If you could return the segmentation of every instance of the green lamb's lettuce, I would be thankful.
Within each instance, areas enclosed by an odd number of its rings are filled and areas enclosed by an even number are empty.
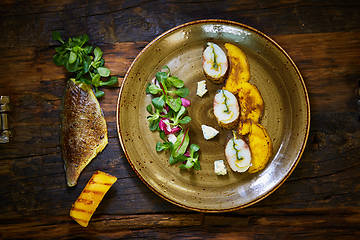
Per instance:
[[[106,86],[112,86],[118,82],[118,78],[115,76],[110,76],[110,70],[104,66],[105,61],[103,58],[103,53],[100,48],[87,45],[89,38],[86,34],[70,38],[66,41],[62,40],[60,33],[55,31],[52,35],[53,40],[60,42],[60,46],[55,48],[56,53],[53,57],[54,63],[59,66],[64,66],[69,72],[73,74],[76,81],[82,82],[93,86],[96,98],[104,97],[104,92],[98,89],[99,87]]]
[[[164,141],[156,143],[156,151],[160,152],[165,151],[170,151],[169,162],[172,165],[181,162],[180,168],[200,170],[199,156],[198,152],[200,148],[195,144],[190,144],[189,128],[184,130],[183,126],[191,122],[191,117],[186,115],[188,106],[190,106],[190,100],[184,98],[189,95],[189,89],[184,86],[184,82],[177,77],[171,75],[170,70],[166,65],[162,71],[155,73],[155,80],[148,84],[146,88],[146,94],[149,94],[153,96],[151,103],[146,107],[146,111],[151,115],[147,116],[150,131],[160,131],[160,138]],[[169,141],[168,137],[172,134],[173,141]]]
[[[183,165],[178,166],[183,169],[188,169],[194,167],[195,170],[199,170],[201,169],[199,161],[199,156],[198,152],[200,149],[200,147],[199,146],[195,144],[191,144],[190,147],[190,157],[188,157],[185,159],[183,159],[185,163],[181,164]]]

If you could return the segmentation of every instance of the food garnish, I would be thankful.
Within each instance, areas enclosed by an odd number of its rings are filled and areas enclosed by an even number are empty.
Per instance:
[[[248,136],[249,142],[249,146],[251,150],[252,158],[252,164],[249,169],[249,173],[254,173],[264,169],[272,154],[272,142],[266,130],[263,126],[258,123],[251,122],[250,132]]]
[[[206,47],[203,53],[203,70],[207,78],[211,80],[215,83],[220,84],[225,80],[225,78],[228,68],[228,62],[226,54],[218,45],[214,43],[208,42]]]
[[[215,137],[219,132],[219,131],[212,127],[205,125],[201,125],[202,130],[204,138],[207,140],[209,140]]]
[[[94,94],[90,86],[84,83],[71,79],[67,82],[63,104],[63,110],[61,126],[61,143],[62,157],[65,163],[65,167],[67,183],[69,187],[75,186],[81,172],[90,162],[96,155],[104,149],[108,142],[107,129],[106,122],[97,99]]]
[[[231,92],[221,89],[223,90],[218,90],[217,94],[215,95],[214,102],[214,114],[220,126],[226,129],[231,129],[237,126],[238,121],[239,117],[240,114],[238,101],[236,97]]]
[[[225,84],[225,89],[235,94],[237,93],[240,87],[240,83],[246,81],[244,82],[248,82],[250,78],[250,71],[249,66],[246,55],[245,54],[241,49],[234,45],[229,43],[225,43],[224,45],[227,51],[230,63],[230,71],[228,75],[228,77]]]
[[[223,160],[218,160],[214,161],[214,172],[218,175],[225,175],[227,174],[227,170]]]
[[[73,205],[70,211],[70,216],[78,223],[83,227],[87,227],[90,220],[93,214],[103,198],[106,193],[110,188],[117,180],[117,178],[109,174],[100,171],[96,171],[93,175]]]
[[[158,131],[163,142],[158,142],[156,145],[156,151],[160,152],[166,150],[170,151],[169,163],[172,165],[181,162],[180,168],[200,170],[199,156],[198,152],[200,148],[197,144],[190,144],[189,128],[183,127],[191,121],[191,117],[186,115],[187,109],[191,104],[190,100],[186,98],[189,93],[189,89],[184,86],[184,82],[180,79],[171,75],[170,69],[166,66],[164,66],[162,71],[156,73],[155,78],[146,88],[146,93],[153,95],[152,104],[147,105],[146,109],[150,115],[147,118],[149,125],[149,129],[152,131]]]
[[[116,84],[119,79],[115,76],[110,76],[110,70],[104,66],[105,61],[102,57],[103,53],[99,47],[94,47],[88,44],[89,38],[86,34],[70,38],[66,41],[62,40],[60,33],[55,31],[52,35],[53,40],[59,41],[62,45],[55,48],[56,53],[53,57],[54,63],[59,66],[64,66],[68,71],[72,73],[72,77],[78,82],[82,82],[91,86],[94,88],[95,96],[98,98],[104,96],[104,92],[98,89],[100,86],[110,86]],[[101,80],[103,79],[108,79],[105,81]]]
[[[208,91],[206,88],[206,80],[202,80],[202,81],[197,82],[197,93],[196,93],[199,97],[203,97]]]

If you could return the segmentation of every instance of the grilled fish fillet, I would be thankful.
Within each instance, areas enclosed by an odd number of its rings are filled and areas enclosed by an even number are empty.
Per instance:
[[[101,109],[99,103],[90,87],[83,83],[76,83],[74,79],[70,79],[67,84],[64,97],[64,106],[62,119],[61,138],[62,156],[65,163],[65,167],[67,183],[69,187],[76,186],[79,175],[82,171],[98,153],[104,149],[108,142],[106,122]]]

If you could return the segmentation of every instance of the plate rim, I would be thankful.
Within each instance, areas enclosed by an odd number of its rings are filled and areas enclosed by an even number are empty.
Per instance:
[[[141,181],[158,196],[165,200],[183,208],[199,212],[208,213],[213,213],[230,212],[245,208],[255,204],[264,199],[274,192],[285,182],[295,169],[299,162],[305,149],[308,139],[310,127],[310,103],[307,89],[303,78],[296,64],[285,50],[274,40],[262,32],[245,24],[229,20],[221,19],[202,19],[188,22],[174,27],[166,31],[155,38],[142,49],[135,58],[127,70],[121,85],[118,96],[116,110],[116,122],[119,141],[128,162],[133,170]],[[119,114],[121,95],[126,80],[133,66],[145,51],[158,40],[175,31],[184,27],[202,23],[220,23],[237,26],[254,32],[267,40],[277,47],[290,63],[291,64],[300,80],[304,92],[307,111],[306,112],[307,116],[306,121],[306,133],[299,153],[296,159],[292,165],[289,172],[285,175],[281,181],[266,193],[247,203],[236,207],[220,209],[209,209],[193,207],[174,201],[161,193],[147,182],[136,169],[132,162],[131,162],[128,154],[124,146],[120,129]]]

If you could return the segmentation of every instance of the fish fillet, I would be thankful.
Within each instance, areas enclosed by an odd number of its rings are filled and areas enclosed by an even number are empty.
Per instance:
[[[104,149],[108,142],[106,122],[99,104],[92,90],[87,84],[81,83],[76,83],[74,79],[70,79],[67,84],[64,97],[64,106],[62,119],[61,136],[62,157],[65,163],[65,167],[67,183],[69,187],[76,186],[79,175],[82,171],[98,153]]]

